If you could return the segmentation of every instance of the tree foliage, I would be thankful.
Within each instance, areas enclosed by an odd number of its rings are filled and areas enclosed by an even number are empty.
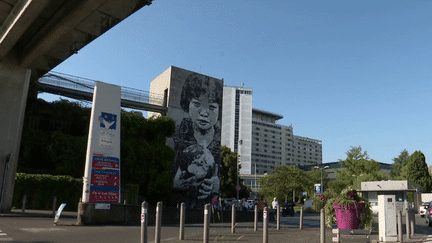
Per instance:
[[[337,171],[337,183],[332,184],[332,186],[336,186],[334,192],[339,193],[343,189],[351,185],[353,189],[360,190],[360,183],[364,181],[369,181],[382,180],[387,179],[386,174],[382,171],[378,162],[374,160],[369,158],[367,151],[362,151],[362,146],[352,147],[347,152],[347,157],[345,160],[341,160],[341,169]]]
[[[226,146],[221,146],[221,165],[220,182],[221,196],[224,198],[229,198],[236,197],[237,193],[235,188],[237,184],[237,179],[238,173],[237,169],[238,157],[237,153],[232,152],[230,148]],[[244,186],[242,182],[243,180],[239,178],[239,183],[241,187],[240,194],[240,198],[248,198],[250,190],[248,187]]]
[[[84,166],[87,144],[87,139],[90,117],[90,109],[82,107],[78,102],[71,102],[67,100],[61,100],[50,103],[40,99],[28,103],[23,127],[19,160],[17,171],[20,172],[36,174],[69,175],[75,178],[81,178],[84,173]]]
[[[402,167],[401,172],[399,178],[414,182],[420,186],[424,192],[429,192],[432,188],[432,179],[427,167],[426,160],[424,154],[420,151],[415,151],[409,158],[407,164]]]
[[[406,149],[402,151],[398,157],[393,158],[392,170],[390,172],[390,176],[392,179],[396,179],[400,178],[400,175],[403,167],[407,165],[410,157],[410,155]]]
[[[286,203],[292,195],[294,190],[299,192],[304,191],[313,186],[313,182],[306,172],[299,168],[294,166],[276,166],[272,172],[268,176],[264,177],[259,180],[259,184],[261,185],[260,194],[264,196],[267,201],[271,201],[275,197],[279,198],[279,201],[284,200]]]
[[[17,172],[36,174],[69,175],[75,178],[83,178],[84,172],[90,117],[90,108],[85,108],[80,103],[62,100],[49,103],[40,99],[28,103],[23,129],[18,167]],[[121,185],[134,184],[140,185],[140,195],[148,198],[148,202],[164,200],[172,189],[173,167],[175,154],[173,150],[165,144],[166,137],[172,136],[175,129],[175,123],[170,118],[164,117],[145,119],[140,112],[130,112],[122,111],[121,116]]]
[[[126,112],[122,112],[121,125],[122,129],[121,136],[121,155],[122,183],[127,184],[139,184],[140,195],[145,195],[148,201],[152,203],[166,199],[171,192],[173,187],[173,170],[175,155],[174,150],[165,144],[166,137],[173,136],[175,129],[175,125],[174,121],[166,117],[161,116],[155,118],[145,119],[141,113]]]

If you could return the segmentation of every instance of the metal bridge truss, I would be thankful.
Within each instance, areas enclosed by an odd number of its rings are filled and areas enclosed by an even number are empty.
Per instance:
[[[54,72],[50,72],[39,78],[38,83],[44,88],[39,91],[64,96],[75,99],[82,100],[92,101],[94,89],[96,81],[60,73]],[[167,111],[167,98],[162,95],[149,93],[149,92],[126,87],[121,87],[121,106],[123,107],[141,110],[157,112],[161,113]]]

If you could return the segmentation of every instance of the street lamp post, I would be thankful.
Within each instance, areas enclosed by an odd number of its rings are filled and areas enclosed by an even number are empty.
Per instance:
[[[317,166],[314,166],[314,168],[317,168],[321,170],[321,193],[325,192],[324,191],[323,180],[323,169],[326,169],[330,167],[328,166],[321,167]]]

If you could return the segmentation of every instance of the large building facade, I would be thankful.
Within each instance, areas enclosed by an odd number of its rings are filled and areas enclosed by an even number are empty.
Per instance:
[[[201,207],[210,202],[220,194],[220,166],[222,101],[223,97],[223,80],[171,66],[152,81],[150,85],[150,93],[165,95],[168,109],[166,115],[176,122],[176,132],[172,138],[167,139],[167,145],[171,146],[176,152],[176,158],[173,170],[174,177],[173,186],[179,191],[171,194],[171,202],[186,202],[187,207]],[[148,112],[149,118],[155,113]]]
[[[240,175],[252,175],[256,174],[261,175],[271,172],[277,165],[296,165],[300,166],[307,165],[315,165],[322,164],[322,144],[320,140],[313,139],[299,136],[293,134],[293,127],[277,124],[276,122],[284,117],[282,115],[252,108],[252,89],[241,87],[232,87],[224,86],[223,100],[222,127],[222,133],[221,144],[226,146],[239,153],[241,166]]]
[[[263,174],[268,173],[273,170],[275,166],[282,165],[290,166],[291,165],[301,166],[306,165],[315,165],[322,164],[322,144],[320,140],[313,139],[294,135],[292,126],[288,126],[276,124],[276,121],[284,117],[281,115],[256,109],[253,109],[252,130],[252,164],[256,169],[256,174]]]
[[[241,87],[230,87],[224,86],[223,91],[222,127],[221,130],[223,135],[221,138],[221,143],[240,155],[240,162],[242,166],[240,170],[241,174],[252,174],[251,157],[252,127],[252,89]]]

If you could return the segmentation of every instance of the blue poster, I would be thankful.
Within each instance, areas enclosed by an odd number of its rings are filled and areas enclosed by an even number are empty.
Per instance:
[[[100,127],[113,130],[116,130],[117,116],[116,114],[113,114],[105,112],[101,112],[101,116],[99,117]]]
[[[322,185],[320,184],[316,184],[314,185],[315,187],[315,194],[321,194],[322,192]]]

